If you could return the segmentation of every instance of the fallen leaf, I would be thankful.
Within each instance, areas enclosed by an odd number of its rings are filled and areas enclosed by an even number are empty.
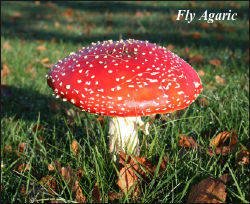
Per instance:
[[[1,78],[3,78],[7,76],[8,76],[8,75],[10,72],[10,70],[6,64],[3,64],[2,66],[3,70],[1,70]]]
[[[207,107],[208,105],[208,101],[204,96],[203,98],[199,98],[198,102],[200,102],[198,103],[204,107]]]
[[[194,139],[193,138],[189,136],[179,135],[180,139],[178,143],[179,146],[181,147],[194,148],[198,146]]]
[[[86,199],[86,197],[84,196],[81,188],[78,181],[76,179],[74,188],[75,194],[75,201],[79,202],[80,203],[85,203]]]
[[[20,173],[23,173],[25,171],[30,170],[30,165],[25,163],[22,163],[22,164],[16,167],[15,170]]]
[[[136,175],[133,169],[132,169],[130,164],[128,164],[119,171],[120,177],[117,183],[118,187],[119,186],[123,193],[128,193],[131,187],[135,185],[135,186],[132,193],[133,193],[133,196],[138,196],[140,189],[138,184],[139,180],[138,176]]]
[[[171,51],[175,48],[175,46],[171,44],[169,44],[166,48]]]
[[[69,25],[68,23],[67,28],[69,30],[73,29],[72,28],[72,25]]]
[[[144,180],[148,180],[148,176],[153,173],[154,169],[152,165],[148,162],[146,158],[142,157],[139,157],[135,156],[132,158],[124,153],[120,151],[119,170],[119,174],[120,176],[117,182],[118,187],[119,186],[123,193],[127,192],[132,188],[130,187],[134,186],[134,188],[132,192],[131,191],[133,199],[134,198],[138,196],[140,192],[140,187],[139,185],[140,179],[137,175],[137,174],[141,176]]]
[[[5,154],[8,153],[12,152],[12,148],[13,150],[12,146],[8,145],[5,145],[4,148],[4,152]]]
[[[65,181],[68,185],[71,190],[72,188],[74,183],[76,178],[75,179],[75,174],[74,174],[72,169],[70,165],[68,163],[67,167],[62,167],[61,170],[61,174]]]
[[[231,142],[230,142],[229,146],[232,146],[236,144],[237,142],[238,135],[233,131],[226,131],[219,133],[216,137],[211,140],[209,146],[212,147],[219,147],[223,145],[229,138],[231,138]]]
[[[215,78],[217,84],[224,86],[226,85],[226,83],[224,79],[225,78],[223,78],[218,75],[216,75]]]
[[[27,144],[28,143],[23,142],[21,144],[20,142],[18,149],[16,151],[17,156],[19,157],[22,155],[19,153],[23,153],[25,151]]]
[[[218,178],[217,179],[209,178],[205,179],[200,182],[192,187],[191,191],[189,194],[188,198],[187,203],[224,203],[226,200],[226,194],[227,196],[226,190],[227,174],[225,174]]]
[[[42,52],[47,51],[46,47],[43,45],[39,45],[41,46],[36,47],[36,50],[40,52]]]
[[[108,192],[109,199],[112,201],[115,200],[119,200],[120,198],[124,196],[124,194],[122,193],[112,192]]]
[[[7,42],[3,43],[3,49],[10,50],[12,49],[12,46],[8,43],[10,42]]]
[[[220,59],[212,59],[208,62],[212,65],[213,65],[217,67],[221,67],[221,65],[222,63]]]
[[[40,61],[42,63],[40,64],[45,64],[51,61],[50,60],[49,58],[45,58]]]
[[[14,14],[10,17],[15,20],[23,18],[22,14],[18,12],[17,12],[13,13]]]
[[[95,203],[100,203],[101,201],[101,197],[100,192],[98,186],[98,185],[96,182],[92,192],[92,199],[93,199]]]
[[[32,130],[34,131],[32,132],[40,131],[44,131],[44,127],[42,125],[38,124],[38,125],[33,126]]]
[[[210,24],[206,23],[202,23],[201,25],[200,23],[200,27],[204,29],[209,29],[210,28]]]
[[[178,17],[178,14],[174,14],[171,18],[172,21],[176,21]],[[180,15],[179,20],[182,20],[183,18],[183,16],[181,16]]]
[[[42,184],[50,194],[55,195],[55,192],[59,192],[58,191],[57,181],[56,181],[55,177],[53,177],[48,175],[46,176],[41,178],[40,182],[41,186]]]
[[[242,149],[238,155],[237,160],[238,158],[238,164],[240,165],[244,165],[249,164],[249,159],[250,155],[248,151],[243,149]]]
[[[73,15],[73,10],[70,8],[69,8],[61,13],[63,14],[61,15],[67,16],[68,16],[68,17]]]
[[[57,20],[54,24],[54,25],[56,28],[60,26],[60,24]]]
[[[73,153],[77,154],[78,150],[78,144],[76,140],[73,140],[72,145],[71,143],[71,148],[73,152]]]
[[[202,35],[198,32],[194,32],[196,33],[191,34],[191,37],[194,39],[199,39],[201,36]]]
[[[48,165],[48,170],[50,171],[54,171],[55,169],[53,165],[51,164]]]
[[[202,56],[198,54],[194,55],[190,55],[189,58],[189,63],[192,64],[198,65],[203,64],[203,60],[204,61]]]
[[[206,74],[205,73],[203,70],[199,70],[198,73],[199,76],[202,77]]]
[[[137,11],[134,16],[134,17],[141,18],[139,17],[144,17],[144,13],[139,11]]]

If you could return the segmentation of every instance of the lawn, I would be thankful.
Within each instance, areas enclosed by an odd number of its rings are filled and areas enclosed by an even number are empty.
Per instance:
[[[249,31],[248,2],[96,2],[20,2],[1,2],[1,150],[1,199],[3,203],[26,202],[75,202],[81,199],[75,197],[81,195],[86,202],[108,202],[112,201],[125,202],[144,202],[187,202],[192,187],[208,177],[216,179],[227,174],[226,190],[226,201],[235,203],[250,202],[249,173],[249,55]],[[140,131],[141,155],[158,168],[147,180],[140,179],[136,197],[128,193],[123,194],[117,183],[119,172],[116,164],[110,160],[108,152],[108,125],[109,117],[95,115],[80,111],[72,105],[54,97],[45,76],[57,61],[96,41],[127,39],[130,38],[144,40],[164,46],[191,64],[199,74],[203,85],[203,90],[195,102],[184,110],[169,114],[156,115],[155,117],[143,117],[143,120],[151,122],[148,137]],[[184,19],[176,21],[178,9],[188,9],[200,16],[205,10],[216,13],[232,11],[237,13],[237,20],[208,22],[196,19],[188,24]],[[209,146],[212,138],[225,131],[233,132],[225,143],[221,144],[222,147],[230,147],[230,151],[225,153]],[[191,137],[198,145],[183,145],[180,140],[181,135]],[[167,161],[164,168],[160,173],[159,167],[165,157]],[[77,178],[78,186],[73,182],[72,177]],[[234,145],[232,135],[236,136]],[[209,147],[212,153],[208,154]]]

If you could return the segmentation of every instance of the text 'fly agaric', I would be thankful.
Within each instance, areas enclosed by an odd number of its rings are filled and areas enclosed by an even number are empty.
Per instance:
[[[144,124],[140,117],[160,113],[167,113],[182,109],[190,105],[198,96],[202,89],[202,85],[197,73],[189,64],[179,57],[165,48],[145,41],[129,39],[129,40],[112,41],[112,40],[94,43],[90,46],[84,47],[76,53],[72,53],[67,57],[55,64],[47,76],[47,82],[57,96],[90,113],[94,113],[109,116],[113,116],[110,121],[109,133],[110,137],[110,152],[117,152],[121,151],[139,154],[139,143],[137,131],[135,124],[142,126]]]

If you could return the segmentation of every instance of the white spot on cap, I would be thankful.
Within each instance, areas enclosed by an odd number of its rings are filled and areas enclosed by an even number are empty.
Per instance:
[[[122,100],[122,97],[117,97],[118,100]]]
[[[79,73],[82,73],[83,70],[81,70],[83,69],[79,70]]]
[[[77,80],[77,83],[81,83],[83,81],[81,80]]]
[[[112,73],[113,71],[112,70],[108,70],[108,73]]]
[[[75,101],[74,99],[73,99],[71,99],[71,103],[73,103],[74,105]]]
[[[66,89],[70,89],[70,85],[66,85]]]
[[[198,88],[200,85],[200,83],[198,82],[193,82],[195,86],[195,88]]]
[[[176,92],[180,95],[185,93],[182,91]]]

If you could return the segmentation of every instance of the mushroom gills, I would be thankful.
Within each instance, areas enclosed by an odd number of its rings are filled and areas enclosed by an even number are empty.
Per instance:
[[[110,117],[109,128],[109,151],[115,161],[117,160],[117,156],[120,152],[124,152],[128,154],[139,156],[140,151],[139,142],[138,132],[138,128],[144,131],[144,132],[147,136],[149,133],[148,129],[149,127],[149,123],[144,123],[141,119],[141,117],[112,117],[111,119]]]

